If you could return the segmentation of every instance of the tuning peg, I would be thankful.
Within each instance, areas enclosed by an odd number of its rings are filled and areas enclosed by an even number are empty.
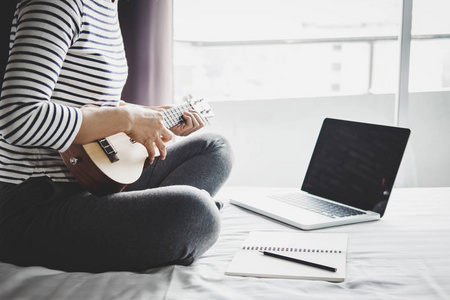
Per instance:
[[[199,99],[195,101],[194,100],[194,104],[195,104],[199,103],[203,101],[203,99]]]
[[[188,94],[190,95],[184,96],[182,100],[186,102],[191,103],[192,97],[193,99],[192,95]]]

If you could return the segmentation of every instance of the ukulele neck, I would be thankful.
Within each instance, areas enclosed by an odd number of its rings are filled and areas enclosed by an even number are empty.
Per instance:
[[[176,106],[175,106],[165,110],[162,112],[164,119],[164,123],[165,127],[169,129],[179,124],[184,122],[184,120],[183,116],[184,112],[190,109],[191,109],[191,105],[188,103],[180,105]]]

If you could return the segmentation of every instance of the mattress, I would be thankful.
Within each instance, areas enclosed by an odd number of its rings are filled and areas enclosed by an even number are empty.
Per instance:
[[[264,230],[291,232],[299,232],[295,228],[229,204],[228,199],[250,187],[226,187],[216,197],[226,203],[221,212],[222,222],[221,234],[216,244],[191,266],[171,266],[148,270],[144,273],[112,272],[98,274],[62,272],[41,267],[20,267],[0,262],[0,299],[142,299],[358,299],[450,299],[450,188],[419,188],[397,189],[393,192],[384,217],[378,221],[317,230],[315,232],[349,233],[346,280],[340,283],[291,279],[268,279],[225,275],[225,271],[239,247],[250,232]]]

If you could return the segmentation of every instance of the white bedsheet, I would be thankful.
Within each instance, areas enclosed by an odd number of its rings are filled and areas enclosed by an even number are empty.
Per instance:
[[[297,231],[294,228],[239,208],[227,203],[222,211],[222,231],[218,242],[200,259],[191,266],[172,266],[151,270],[144,274],[113,272],[98,274],[61,272],[40,267],[23,268],[0,262],[0,299],[143,299],[301,299],[450,299],[450,187],[429,189],[398,189],[394,191],[385,215],[380,221],[319,230],[316,232],[349,232],[346,281],[339,283],[318,281],[250,278],[226,276],[224,273],[234,254],[250,231],[263,230]],[[239,192],[242,188],[225,188],[217,198],[227,199],[229,195]]]

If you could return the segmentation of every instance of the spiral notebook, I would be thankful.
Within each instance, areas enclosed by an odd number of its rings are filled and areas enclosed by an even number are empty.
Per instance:
[[[334,233],[305,233],[283,232],[272,232],[256,231],[250,233],[242,245],[233,258],[225,273],[225,275],[295,279],[321,280],[335,282],[341,282],[345,280],[346,272],[346,265],[348,234]],[[331,267],[337,270],[334,272],[303,264],[262,254],[262,250],[287,257]]]

